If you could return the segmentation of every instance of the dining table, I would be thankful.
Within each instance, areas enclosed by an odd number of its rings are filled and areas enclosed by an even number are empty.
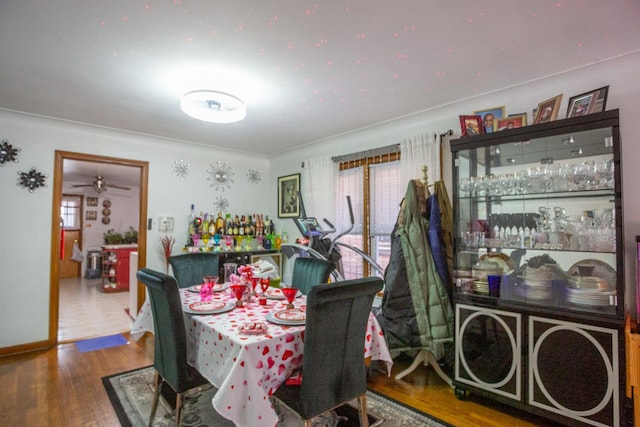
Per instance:
[[[234,297],[224,284],[211,294],[211,303],[203,304],[196,287],[180,289],[187,335],[187,362],[200,372],[217,390],[212,400],[213,407],[220,415],[230,420],[237,426],[253,427],[257,425],[274,426],[278,423],[278,416],[270,399],[271,395],[303,364],[304,335],[305,323],[276,317],[281,313],[288,313],[287,302],[277,288],[271,288],[265,292],[262,305],[256,295],[250,295],[239,308]],[[385,361],[389,376],[393,362],[381,328],[373,313],[369,317],[364,345],[364,359]],[[146,332],[153,332],[153,323],[150,304],[146,299],[132,327],[131,333],[132,339],[137,340]],[[306,308],[306,296],[300,293],[294,301],[294,310],[303,313]],[[198,311],[198,307],[207,307],[219,309]]]

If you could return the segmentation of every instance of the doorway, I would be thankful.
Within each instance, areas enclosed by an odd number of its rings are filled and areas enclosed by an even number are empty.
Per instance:
[[[80,278],[68,279],[60,278],[63,274],[61,260],[62,250],[61,239],[67,240],[60,216],[63,197],[65,174],[65,161],[71,160],[92,164],[97,169],[109,167],[125,167],[134,171],[139,183],[139,193],[137,203],[139,213],[137,226],[138,232],[138,269],[146,264],[146,229],[148,182],[148,162],[80,153],[56,151],[54,166],[52,217],[51,263],[50,280],[50,300],[49,343],[51,347],[58,344],[60,308],[61,282],[72,280],[80,282],[87,282],[80,271]],[[140,292],[140,285],[136,282],[129,285],[138,288],[137,308],[141,307],[144,297],[144,292]],[[80,229],[80,240],[82,233]]]

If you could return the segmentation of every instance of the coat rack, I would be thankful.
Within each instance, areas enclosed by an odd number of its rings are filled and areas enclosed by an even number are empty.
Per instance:
[[[411,365],[406,369],[395,376],[395,380],[399,380],[415,370],[421,363],[425,366],[432,366],[435,371],[441,378],[441,379],[451,387],[454,387],[451,379],[441,368],[432,352],[426,349],[420,349],[416,355]],[[428,188],[430,186],[428,178],[428,166],[422,166],[422,171],[423,175],[420,181],[424,185],[425,195],[428,198],[430,194]]]

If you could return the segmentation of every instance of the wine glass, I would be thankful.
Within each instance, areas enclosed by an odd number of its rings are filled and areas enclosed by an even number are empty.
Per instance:
[[[281,287],[281,290],[285,297],[288,302],[286,308],[290,310],[294,308],[293,302],[297,295],[298,291],[298,289],[290,286],[288,287]]]
[[[227,248],[226,250],[229,251],[231,251],[231,247],[233,243],[233,237],[230,235],[226,235],[225,237],[225,241]]]
[[[208,233],[204,233],[202,237],[202,240],[204,244],[205,249],[205,251],[208,246],[208,243],[210,239],[210,234]]]
[[[205,276],[203,277],[204,285],[208,287],[212,290],[218,282],[219,278],[218,276]]]
[[[243,307],[243,303],[242,298],[246,289],[246,285],[240,284],[231,284],[230,287],[232,293],[236,298],[237,299],[236,303],[236,307]]]
[[[200,235],[198,234],[192,234],[193,247],[197,248],[199,243],[200,237]]]
[[[270,283],[270,279],[268,278],[261,278],[260,281],[260,285],[263,296],[265,295],[267,290],[268,290]]]
[[[215,246],[214,250],[218,251],[220,248],[220,242],[221,238],[219,233],[218,235],[217,233],[213,235],[214,245]]]
[[[254,296],[257,296],[256,288],[258,283],[260,280],[260,278],[252,277],[250,277],[249,280],[251,284],[252,292]]]

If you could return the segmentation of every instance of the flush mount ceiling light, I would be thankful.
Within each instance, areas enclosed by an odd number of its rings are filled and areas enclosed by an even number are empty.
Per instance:
[[[204,90],[190,91],[184,95],[181,101],[181,108],[183,112],[192,117],[203,121],[215,123],[231,123],[239,121],[245,118],[246,114],[246,106],[242,100],[234,96],[224,92]]]

